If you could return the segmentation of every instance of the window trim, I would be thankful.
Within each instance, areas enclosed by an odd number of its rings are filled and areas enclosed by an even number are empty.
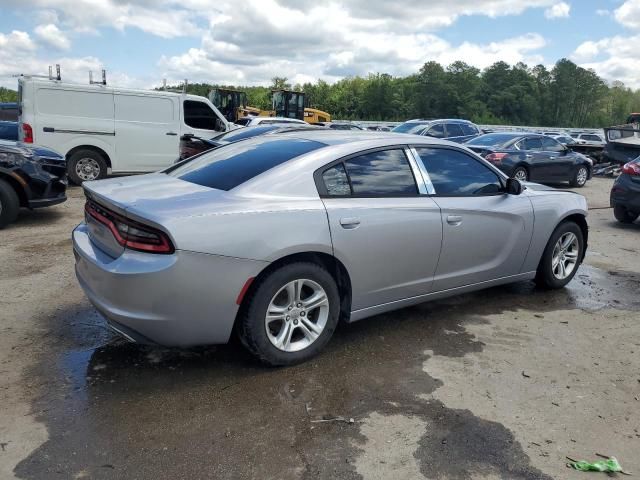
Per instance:
[[[428,195],[421,193],[420,185],[422,178],[421,174],[417,171],[411,161],[412,155],[409,148],[405,143],[398,145],[390,145],[372,148],[346,155],[330,162],[315,170],[313,176],[317,191],[321,199],[369,198],[414,198]],[[403,195],[397,194],[393,195],[385,194],[358,194],[354,193],[349,172],[345,164],[348,160],[368,154],[387,150],[401,150],[404,154],[406,158],[416,186],[416,193]],[[328,194],[323,178],[323,173],[338,164],[342,164],[348,180],[352,194],[347,195],[332,195]]]
[[[428,175],[428,168],[424,164],[417,150],[419,148],[437,149],[455,151],[466,155],[487,168],[496,175],[503,191],[495,193],[487,193],[476,195],[456,194],[438,194],[434,186],[432,186],[434,193],[429,195],[436,198],[440,197],[445,198],[465,198],[484,197],[506,195],[506,175],[501,171],[473,152],[470,152],[464,149],[451,146],[420,144],[411,144],[409,149],[415,149],[417,155],[416,160],[420,166],[421,163],[423,165]]]

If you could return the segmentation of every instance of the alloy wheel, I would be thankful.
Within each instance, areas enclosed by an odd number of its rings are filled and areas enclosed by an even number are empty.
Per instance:
[[[578,185],[582,186],[586,183],[588,174],[587,169],[583,167],[581,167],[578,171],[576,179]]]
[[[577,236],[571,232],[564,233],[559,239],[554,247],[552,258],[552,271],[554,276],[559,280],[564,280],[572,274],[578,263],[579,248],[579,242]]]
[[[526,182],[527,180],[527,171],[521,168],[515,171],[514,178],[521,182]]]
[[[294,352],[302,350],[308,347],[318,339],[324,330],[329,316],[329,299],[323,287],[314,281],[307,279],[297,279],[286,284],[276,293],[269,304],[265,318],[265,324],[267,336],[272,345],[282,351],[289,352]]]
[[[82,158],[76,162],[75,170],[78,177],[85,181],[89,181],[94,180],[98,178],[100,174],[100,166],[96,160],[90,157]]]

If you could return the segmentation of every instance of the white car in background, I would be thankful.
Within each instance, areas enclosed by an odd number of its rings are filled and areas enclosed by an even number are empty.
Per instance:
[[[606,143],[603,137],[595,133],[579,133],[577,134],[572,134],[571,136],[580,143],[584,145],[600,147],[604,147],[605,143]]]

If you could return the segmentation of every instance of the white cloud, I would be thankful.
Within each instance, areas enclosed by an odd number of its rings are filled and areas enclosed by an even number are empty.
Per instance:
[[[617,36],[583,43],[577,48],[573,55],[574,60],[579,61],[582,67],[594,69],[598,74],[609,81],[618,80],[633,88],[640,88],[640,53],[636,47],[640,41],[640,35],[633,36]]]
[[[0,33],[0,52],[5,55],[15,55],[27,51],[35,49],[35,45],[28,33],[21,31],[13,30],[11,33],[7,34]]]
[[[600,16],[607,16],[611,15],[611,12],[609,10],[605,9],[597,9],[596,12],[597,15]]]
[[[627,0],[626,2],[614,11],[614,16],[617,21],[624,26],[629,28],[636,29],[640,29],[640,2],[637,0]]]
[[[57,26],[51,23],[44,25],[38,25],[34,30],[35,35],[43,42],[57,49],[63,50],[67,50],[70,48],[71,44],[65,33],[59,30]]]
[[[553,5],[549,8],[545,10],[544,14],[546,18],[551,19],[564,18],[568,18],[570,13],[570,9],[571,9],[570,5],[565,2],[560,2]]]

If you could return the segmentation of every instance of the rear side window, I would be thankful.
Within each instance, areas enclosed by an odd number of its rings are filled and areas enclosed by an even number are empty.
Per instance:
[[[456,137],[463,136],[464,134],[462,129],[460,125],[451,123],[446,125],[447,131],[447,136],[450,137]]]
[[[414,177],[404,151],[399,148],[368,153],[347,159],[342,163],[327,169],[323,174],[324,185],[328,196],[341,196],[351,194],[355,196],[388,196],[392,197],[416,195],[418,191]],[[342,169],[338,166],[342,165]]]
[[[520,144],[520,148],[524,150],[541,150],[542,148],[542,143],[541,139],[536,137],[537,138],[527,138],[523,140]]]
[[[231,144],[218,148],[191,161],[173,166],[163,172],[169,175],[196,184],[216,189],[228,191],[262,173],[291,159],[325,146],[321,143],[302,139],[262,139],[251,139]]]
[[[438,148],[416,148],[418,153],[431,179],[436,195],[445,196],[468,196],[489,195],[503,193],[502,185],[497,174],[481,162],[466,154],[457,150]]]

